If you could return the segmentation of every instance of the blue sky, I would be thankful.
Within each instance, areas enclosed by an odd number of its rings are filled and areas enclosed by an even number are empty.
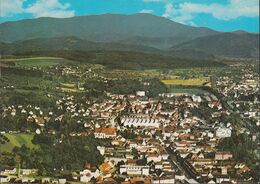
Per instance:
[[[259,0],[0,0],[1,15],[0,22],[12,21],[30,18],[47,17],[58,17],[60,18],[87,15],[110,13],[126,14],[143,13],[148,13],[168,18],[174,21],[193,26],[206,27],[221,31],[225,31],[244,30],[250,32],[259,32]]]

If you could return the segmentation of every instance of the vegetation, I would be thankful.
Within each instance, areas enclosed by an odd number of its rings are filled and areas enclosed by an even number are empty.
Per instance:
[[[166,80],[162,80],[163,83],[167,85],[185,85],[183,86],[189,85],[194,86],[198,85],[199,86],[204,84],[208,82],[209,82],[209,78],[204,77],[204,78],[188,79],[174,79]]]
[[[8,64],[9,63],[14,62],[16,66],[21,67],[49,67],[54,66],[60,64],[64,64],[71,63],[73,62],[62,58],[50,57],[29,57],[31,58],[27,58],[11,59],[3,59],[3,63],[4,62]]]
[[[7,133],[2,136],[6,137],[6,141],[2,144],[1,145],[1,152],[5,151],[6,152],[10,152],[12,151],[14,147],[20,147],[24,145],[29,148],[36,148],[36,145],[32,143],[33,137],[35,135],[31,134],[21,133],[17,133],[9,134],[11,133]]]
[[[13,151],[14,155],[13,154],[8,156],[4,154],[3,155],[10,158],[8,159],[13,161],[12,162],[17,164],[19,163],[22,168],[37,168],[40,175],[47,175],[52,176],[56,173],[62,173],[62,171],[71,170],[75,170],[82,169],[85,163],[90,163],[94,166],[98,166],[104,160],[95,146],[105,144],[100,141],[95,139],[94,139],[93,135],[86,137],[70,137],[58,138],[53,135],[35,135],[32,141],[35,144],[39,145],[39,149],[34,147],[30,148],[24,145],[20,147],[14,147]],[[4,164],[4,160],[0,160]]]
[[[208,67],[209,65],[213,67],[222,67],[226,65],[222,63],[212,60],[200,60],[184,59],[178,58],[171,56],[159,54],[153,54],[137,52],[121,51],[108,51],[104,50],[96,51],[90,51],[64,50],[58,50],[56,51],[36,51],[32,52],[32,51],[27,52],[15,53],[15,55],[26,56],[44,56],[61,57],[65,58],[69,60],[78,61],[83,63],[96,64],[100,64],[105,66],[111,69],[128,69],[132,70],[155,69],[168,69],[197,67]]]
[[[96,92],[96,94],[100,94],[104,91],[115,94],[134,94],[138,91],[145,91],[147,96],[150,97],[154,97],[158,96],[159,93],[162,93],[167,91],[167,87],[157,79],[152,79],[144,81],[142,81],[135,79],[122,79],[120,80],[115,80],[117,81],[112,80],[105,83],[101,81],[87,81],[85,84],[85,88],[91,91]]]

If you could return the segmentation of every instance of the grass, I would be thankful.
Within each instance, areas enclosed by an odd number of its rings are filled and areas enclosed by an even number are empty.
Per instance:
[[[81,91],[77,89],[65,88],[60,88],[62,92],[66,92],[77,93],[81,92]]]
[[[23,145],[27,146],[29,148],[34,148],[37,146],[32,143],[33,137],[35,135],[31,134],[22,133],[12,134],[8,133],[3,135],[9,139],[9,142],[4,143],[6,144],[1,145],[1,152],[12,152],[12,150],[15,146],[20,147]]]
[[[31,58],[10,59],[4,59],[1,61],[10,61],[15,62],[16,66],[21,67],[45,67],[54,66],[60,64],[72,63],[72,61],[66,59],[53,57],[33,57]]]
[[[201,89],[194,87],[177,86],[176,86],[170,86],[169,89],[170,93],[183,94],[203,94],[208,93],[208,92],[202,89]]]
[[[208,82],[209,82],[209,78],[207,77],[200,77],[202,78],[188,79],[176,79],[164,80],[160,80],[166,85],[176,85],[191,86],[200,86]]]

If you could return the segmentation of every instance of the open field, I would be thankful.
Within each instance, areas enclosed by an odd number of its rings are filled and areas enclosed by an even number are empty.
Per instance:
[[[56,65],[61,64],[71,63],[74,62],[66,59],[53,57],[31,57],[33,58],[28,58],[10,59],[3,59],[0,61],[11,62],[15,62],[16,65],[22,67],[47,67]]]
[[[169,87],[169,91],[170,93],[183,94],[207,94],[208,92],[202,89],[201,89],[194,87],[177,86],[176,86],[171,86]]]
[[[61,83],[62,86],[69,88],[74,88],[75,86],[75,84],[71,83]]]
[[[28,146],[26,147],[33,148],[37,146],[33,144],[32,141],[34,135],[32,134],[21,133],[13,134],[8,133],[3,135],[9,139],[9,142],[4,143],[6,144],[1,145],[1,147],[0,151],[3,152],[3,151],[7,152],[11,152],[12,150],[15,146],[20,147],[23,145]]]
[[[166,85],[176,85],[191,86],[200,86],[208,82],[209,82],[209,78],[207,77],[201,77],[203,78],[187,79],[178,79],[164,80],[160,80]]]

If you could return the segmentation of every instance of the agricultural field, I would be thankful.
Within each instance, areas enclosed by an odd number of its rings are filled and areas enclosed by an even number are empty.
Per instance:
[[[172,93],[181,94],[179,95],[184,94],[208,94],[209,92],[205,90],[195,87],[191,87],[179,86],[170,86],[169,88],[169,92]]]
[[[160,80],[166,85],[176,85],[191,86],[200,86],[204,85],[204,84],[209,82],[211,80],[207,77],[200,77],[202,78],[186,79],[176,79],[164,80]]]
[[[54,66],[60,64],[65,64],[72,63],[74,62],[66,59],[53,57],[31,57],[33,58],[28,58],[10,59],[3,59],[0,61],[7,62],[14,62],[17,67],[47,67]]]
[[[18,133],[13,134],[9,133],[7,133],[3,135],[8,138],[9,142],[5,142],[2,146],[1,144],[1,148],[0,152],[4,151],[3,150],[7,152],[11,152],[12,150],[15,146],[20,147],[23,145],[24,145],[29,148],[34,148],[37,146],[33,144],[32,141],[34,134]]]

